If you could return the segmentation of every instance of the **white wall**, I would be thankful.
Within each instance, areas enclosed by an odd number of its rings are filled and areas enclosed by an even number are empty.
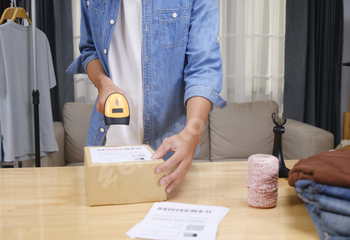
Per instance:
[[[341,115],[340,120],[341,118],[341,135],[342,137],[343,116],[343,112],[348,112],[349,110],[349,106],[350,84],[350,66],[342,66],[342,73],[341,94],[341,104],[340,109]],[[350,62],[350,2],[349,0],[345,0],[343,1],[344,5],[344,25],[343,46],[343,54],[342,59],[343,57],[343,63]]]

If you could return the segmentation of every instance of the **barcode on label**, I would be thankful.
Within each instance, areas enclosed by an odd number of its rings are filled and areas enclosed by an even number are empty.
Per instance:
[[[197,234],[195,233],[184,233],[184,237],[197,237]]]
[[[145,160],[145,155],[143,154],[135,154],[133,155],[130,156],[136,161],[143,160]]]
[[[193,231],[202,231],[204,227],[203,225],[187,225],[186,230]]]

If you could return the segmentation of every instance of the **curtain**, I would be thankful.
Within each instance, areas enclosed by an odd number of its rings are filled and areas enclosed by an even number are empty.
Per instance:
[[[287,0],[286,43],[286,54],[285,67],[286,71],[285,80],[285,94],[284,99],[286,116],[324,129],[334,134],[336,146],[340,141],[340,97],[342,54],[343,28],[343,0],[331,0]]]
[[[72,20],[72,15],[71,0],[36,0],[36,12],[37,28],[43,31],[46,35],[49,41],[52,55],[53,61],[57,84],[54,88],[51,89],[51,99],[53,118],[54,121],[62,121],[62,111],[64,103],[74,101],[74,91],[73,76],[66,74],[65,71],[73,60],[73,43]],[[31,19],[31,0],[17,0],[17,6],[25,8]]]
[[[10,7],[11,1],[9,0],[1,0],[0,5],[0,18],[6,8]]]
[[[219,0],[220,16],[220,34],[221,50],[223,62],[223,89],[221,94],[230,102],[241,102],[263,100],[272,100],[276,101],[280,108],[281,113],[283,109],[284,69],[285,16],[286,0]]]

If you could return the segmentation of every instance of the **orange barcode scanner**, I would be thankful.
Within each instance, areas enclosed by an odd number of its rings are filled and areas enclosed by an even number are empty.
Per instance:
[[[104,109],[104,116],[105,124],[108,125],[117,125],[115,124],[124,125],[129,125],[130,119],[130,111],[128,102],[124,95],[123,95],[119,93],[111,93],[107,98],[105,102]]]

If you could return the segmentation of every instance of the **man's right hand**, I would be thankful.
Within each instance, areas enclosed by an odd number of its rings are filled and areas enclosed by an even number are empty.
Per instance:
[[[115,92],[123,94],[125,97],[125,92],[115,85],[111,79],[106,76],[104,80],[100,81],[100,83],[98,87],[96,86],[98,90],[98,100],[96,106],[97,111],[98,111],[103,114],[104,112],[104,108],[105,102],[107,98],[110,94],[115,93]]]
[[[89,78],[98,90],[98,99],[96,107],[97,111],[98,111],[103,114],[104,110],[104,105],[107,98],[110,94],[117,92],[123,94],[125,97],[125,92],[114,84],[112,80],[108,77],[107,76],[103,68],[101,61],[99,59],[95,59],[90,61],[87,65],[86,70]]]

